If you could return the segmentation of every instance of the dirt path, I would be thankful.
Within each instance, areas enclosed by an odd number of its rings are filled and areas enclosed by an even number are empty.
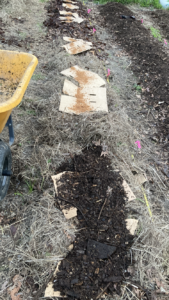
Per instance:
[[[69,56],[62,47],[64,43],[60,35],[54,35],[51,29],[46,37],[47,29],[43,24],[47,17],[44,8],[44,3],[37,2],[29,8],[29,13],[22,16],[18,15],[16,20],[7,17],[7,23],[3,27],[5,42],[0,41],[0,48],[5,49],[30,52],[38,57],[39,63],[30,83],[22,102],[13,112],[13,117],[16,140],[12,147],[13,163],[13,175],[8,195],[1,205],[1,224],[4,229],[2,254],[3,267],[1,273],[2,282],[8,281],[11,286],[11,279],[16,273],[20,273],[24,279],[21,291],[25,300],[35,295],[36,293],[51,276],[57,261],[46,261],[46,256],[51,250],[46,248],[39,255],[29,243],[32,227],[35,222],[38,209],[54,202],[53,193],[53,184],[50,177],[64,160],[70,160],[70,155],[81,153],[82,149],[93,141],[100,139],[106,143],[114,169],[119,169],[124,177],[130,185],[138,200],[128,206],[128,214],[132,217],[139,219],[139,226],[135,242],[132,251],[136,258],[135,273],[133,278],[151,290],[153,282],[153,277],[146,281],[148,267],[158,277],[165,279],[168,271],[167,262],[164,271],[161,249],[165,252],[168,247],[168,241],[166,235],[167,228],[162,230],[168,220],[167,177],[161,171],[166,165],[161,166],[163,154],[153,139],[149,139],[157,132],[152,125],[154,119],[153,112],[146,110],[142,96],[137,88],[138,82],[131,69],[131,58],[121,47],[113,34],[97,22],[99,14],[95,5],[90,3],[92,10],[90,17],[91,26],[96,28],[97,39],[106,44],[105,48],[108,55],[103,61],[89,52],[75,56]],[[77,64],[82,68],[88,68],[106,80],[107,69],[111,69],[110,84],[107,83],[107,90],[109,114],[100,114],[77,116],[65,114],[58,111],[64,78],[60,75],[61,71]],[[134,173],[145,173],[148,181],[145,185],[145,189],[154,218],[153,226],[146,207],[143,193],[139,185],[135,181]],[[63,238],[61,250],[58,244],[51,253],[60,259],[60,255],[66,253],[68,243],[59,230],[63,223],[66,229],[67,223],[61,219],[59,227],[55,228],[57,234]],[[17,240],[22,240],[17,244],[6,225],[19,222]],[[140,153],[135,144],[135,140],[140,140],[142,148]],[[3,140],[8,140],[6,128],[2,135]],[[27,254],[31,248],[31,258],[23,255],[24,250]],[[60,212],[56,210],[57,218],[62,218]],[[160,255],[161,259],[154,261],[155,255]],[[127,292],[126,286],[123,288],[124,298]],[[44,203],[44,196],[48,204]],[[41,214],[42,221],[45,216]],[[5,252],[7,245],[9,250]],[[10,299],[6,293],[6,299]],[[21,220],[25,218],[30,221]],[[166,254],[165,259],[169,261]]]

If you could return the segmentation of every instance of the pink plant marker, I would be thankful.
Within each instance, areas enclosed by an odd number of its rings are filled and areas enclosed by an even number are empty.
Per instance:
[[[94,29],[93,27],[93,33],[97,32],[96,31],[95,27]]]
[[[110,69],[108,69],[107,77],[110,76]]]
[[[143,19],[141,19],[141,23],[143,24]]]
[[[164,44],[167,45],[167,42],[165,38],[164,40]]]
[[[141,145],[140,141],[137,141],[134,143],[138,145],[136,146],[140,149],[141,149]]]
[[[87,12],[90,13],[91,11],[91,9],[88,9]]]

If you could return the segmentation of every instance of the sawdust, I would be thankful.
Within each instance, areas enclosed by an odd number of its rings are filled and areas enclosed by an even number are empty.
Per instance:
[[[77,54],[77,51],[80,52],[86,51],[86,49],[85,45],[82,45],[78,47],[76,46],[78,45],[74,44],[74,42],[70,43],[69,45],[70,49],[69,47],[71,54]]]
[[[78,114],[78,113],[82,113],[90,111],[94,110],[93,109],[90,105],[88,105],[84,97],[84,93],[83,93],[81,88],[79,88],[78,87],[77,92],[75,96],[76,100],[75,106],[74,104],[73,107],[69,108],[70,109],[74,112]]]
[[[83,86],[86,84],[88,84],[90,82],[91,78],[88,73],[87,75],[85,70],[78,70],[74,67],[71,67],[71,70],[75,72],[74,79],[78,82],[79,82],[80,85]]]

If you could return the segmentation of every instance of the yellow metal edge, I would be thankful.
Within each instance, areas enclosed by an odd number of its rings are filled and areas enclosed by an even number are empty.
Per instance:
[[[9,100],[5,102],[0,104],[0,113],[11,110],[15,107],[21,102],[28,85],[36,67],[38,63],[38,59],[33,55],[31,54],[27,54],[32,57],[32,60],[26,70],[14,94]],[[20,54],[24,54],[26,53],[20,52],[18,53]]]

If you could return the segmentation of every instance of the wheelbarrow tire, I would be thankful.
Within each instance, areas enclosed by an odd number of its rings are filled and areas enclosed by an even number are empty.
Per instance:
[[[12,158],[11,151],[9,145],[0,140],[0,201],[2,201],[6,195],[9,187],[10,181],[10,176],[3,176],[2,174],[4,170],[7,171],[11,171],[12,163]]]

